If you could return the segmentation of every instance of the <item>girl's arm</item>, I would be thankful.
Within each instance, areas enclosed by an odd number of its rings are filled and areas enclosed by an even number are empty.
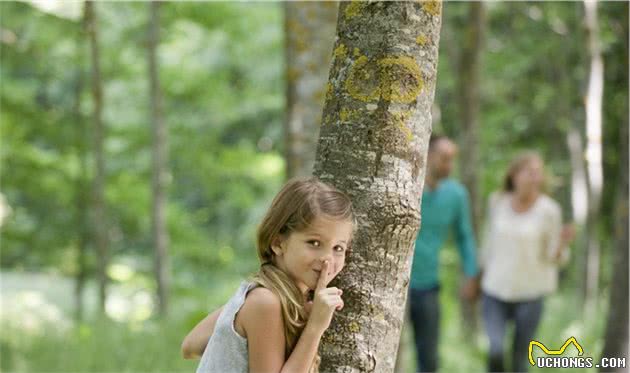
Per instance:
[[[285,339],[283,325],[283,319],[280,299],[270,290],[262,287],[258,287],[252,290],[247,296],[244,304],[237,315],[235,323],[242,326],[248,343],[249,372],[275,373],[281,371],[285,358]]]
[[[326,285],[329,281],[328,264],[325,264],[321,272],[308,322],[290,356],[285,360],[285,341],[283,321],[280,299],[268,289],[262,288],[254,289],[248,296],[244,305],[241,310],[240,320],[248,340],[249,368],[249,373],[268,373],[272,372],[289,373],[308,373],[316,355],[321,337],[329,325],[334,311],[343,307],[340,290],[334,287],[326,288]]]
[[[200,358],[204,351],[210,337],[213,333],[216,322],[223,308],[223,306],[218,309],[206,317],[194,327],[184,339],[181,346],[182,355],[184,359],[195,359]]]

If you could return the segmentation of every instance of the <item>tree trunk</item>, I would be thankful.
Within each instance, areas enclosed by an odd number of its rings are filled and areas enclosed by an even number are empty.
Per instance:
[[[584,151],[580,135],[577,129],[573,128],[567,133],[567,144],[570,152],[572,176],[571,181],[571,196],[572,214],[576,222],[579,226],[583,226],[586,221],[588,206],[588,190],[583,156]]]
[[[473,166],[479,164],[479,128],[480,93],[479,84],[480,62],[482,51],[486,20],[484,3],[480,1],[469,2],[469,13],[464,42],[459,60],[458,76],[460,113],[462,127],[461,146],[461,158],[466,161],[460,164],[462,181],[469,192],[472,216],[473,227],[476,235],[478,235],[481,216],[479,189],[478,167]]]
[[[619,167],[619,183],[617,192],[615,237],[616,247],[613,259],[613,277],[610,287],[610,294],[608,316],[605,335],[605,342],[601,357],[611,358],[624,357],[629,358],[628,353],[628,322],[629,314],[628,301],[629,285],[628,281],[629,261],[629,233],[628,229],[629,225],[628,210],[629,203],[628,194],[629,187],[628,160],[628,122],[619,129],[621,148]],[[627,372],[628,368],[617,370]]]
[[[393,372],[402,324],[414,243],[419,227],[421,194],[424,182],[426,156],[431,128],[431,111],[436,80],[439,36],[441,17],[441,2],[345,2],[340,5],[336,40],[314,169],[316,176],[348,193],[353,201],[359,226],[346,267],[334,284],[344,290],[345,308],[334,317],[332,324],[324,336],[320,351],[322,356],[321,372]]]
[[[285,3],[286,68],[287,74],[287,108],[285,124],[286,148],[286,177],[305,176],[312,173],[320,122],[334,39],[338,2],[312,2],[292,1]]]
[[[587,238],[586,226],[588,213],[588,184],[584,159],[584,149],[581,135],[581,131],[575,128],[571,128],[568,132],[566,138],[571,160],[571,197],[572,215],[580,232],[579,237],[576,242],[579,251],[585,255],[580,255],[573,266],[571,271],[577,284],[576,291],[578,301],[585,305],[585,294],[586,282],[583,275],[583,270],[586,266]]]
[[[602,105],[604,68],[600,44],[597,17],[597,3],[593,0],[585,0],[585,21],[588,37],[590,60],[590,70],[586,101],[586,158],[589,195],[589,204],[586,228],[587,246],[584,273],[585,273],[584,296],[585,301],[584,309],[587,316],[593,316],[598,292],[599,267],[600,263],[600,244],[597,232],[597,226],[603,180],[602,167],[602,146],[601,142],[602,126]]]
[[[462,181],[469,193],[473,229],[477,238],[479,238],[480,223],[482,219],[480,202],[478,169],[479,161],[479,128],[480,94],[479,84],[480,62],[482,51],[486,20],[484,3],[480,1],[469,2],[469,10],[465,33],[465,38],[459,60],[458,76],[460,111],[462,130],[460,139],[461,149],[461,159],[466,161],[460,163]],[[475,301],[468,301],[458,296],[460,303],[462,326],[467,338],[471,339],[477,331],[477,309]],[[464,275],[461,271],[459,276],[463,279]]]
[[[155,252],[154,257],[155,272],[157,287],[158,311],[161,316],[166,316],[168,308],[169,271],[168,254],[168,237],[166,223],[166,189],[168,180],[167,159],[167,132],[162,113],[162,99],[160,87],[157,50],[159,42],[159,2],[153,0],[149,5],[150,18],[148,34],[148,57],[150,92],[150,100],[153,150],[152,163],[153,170],[152,175],[152,238]]]
[[[88,231],[88,218],[87,213],[89,200],[86,198],[89,193],[89,185],[86,178],[88,174],[87,153],[85,144],[89,141],[87,128],[87,124],[81,112],[81,101],[84,85],[84,59],[83,50],[85,43],[85,34],[87,34],[87,15],[84,8],[84,16],[82,26],[78,34],[77,41],[77,72],[75,90],[75,98],[73,110],[77,134],[75,142],[76,155],[79,161],[80,169],[76,182],[76,211],[75,215],[76,219],[77,237],[77,271],[75,281],[75,320],[82,321],[84,312],[83,305],[83,294],[87,273],[86,254],[88,241],[90,237]]]
[[[93,103],[93,143],[95,163],[95,173],[93,185],[92,210],[93,214],[92,223],[97,251],[97,267],[99,291],[99,311],[104,315],[107,292],[107,278],[108,250],[107,223],[104,198],[105,174],[104,146],[105,128],[102,118],[103,97],[99,55],[98,28],[94,3],[86,0],[85,7],[85,16],[90,45],[91,63],[92,69],[91,76]]]

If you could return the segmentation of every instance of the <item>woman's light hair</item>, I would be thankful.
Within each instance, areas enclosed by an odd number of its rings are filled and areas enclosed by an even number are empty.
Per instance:
[[[504,177],[503,188],[504,192],[513,192],[515,188],[514,181],[514,176],[526,166],[531,162],[538,161],[544,165],[543,159],[539,153],[535,151],[528,150],[521,153],[514,158],[511,162]],[[545,191],[547,187],[548,180],[549,176],[545,174],[541,187],[542,190]]]
[[[252,278],[253,282],[270,290],[280,298],[284,322],[285,348],[285,358],[289,357],[295,346],[306,324],[308,316],[304,307],[305,303],[304,296],[291,278],[275,264],[275,254],[271,247],[276,239],[285,239],[293,232],[306,230],[317,217],[343,221],[351,221],[353,225],[353,232],[356,227],[356,223],[350,198],[344,193],[314,177],[296,177],[286,183],[273,200],[257,231],[257,251],[261,264],[260,271]],[[311,372],[317,372],[320,359],[317,354],[311,368]],[[351,246],[352,237],[348,245],[349,250]]]

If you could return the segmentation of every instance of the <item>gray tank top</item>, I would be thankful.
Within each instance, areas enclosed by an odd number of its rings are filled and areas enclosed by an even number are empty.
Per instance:
[[[248,352],[247,339],[239,335],[234,328],[235,316],[244,303],[247,293],[258,285],[244,281],[230,300],[226,303],[217,320],[214,331],[210,338],[197,368],[196,373],[248,373]]]

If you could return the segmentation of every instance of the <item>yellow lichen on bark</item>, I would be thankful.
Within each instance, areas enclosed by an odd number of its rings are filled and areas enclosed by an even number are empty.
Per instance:
[[[330,115],[327,115],[323,117],[321,122],[320,125],[321,126],[323,126],[327,124],[328,123],[330,123]]]
[[[392,102],[401,103],[410,103],[414,101],[424,85],[422,77],[422,72],[413,58],[404,56],[397,57],[388,57],[379,61],[379,65],[381,72],[381,94],[384,99]]]
[[[349,75],[345,82],[345,87],[350,96],[358,100],[365,102],[370,102],[376,100],[380,97],[380,90],[377,83],[378,83],[378,76],[374,76],[376,71],[370,72],[369,59],[365,56],[361,56],[356,59],[352,67]],[[374,85],[374,87],[370,87],[370,85]]]
[[[337,58],[345,58],[347,55],[347,49],[345,45],[341,43],[335,49],[333,53],[334,57]]]
[[[353,51],[354,58],[355,57],[359,57],[361,54],[359,48],[355,47]]]
[[[345,9],[345,10],[344,14],[346,19],[350,19],[357,16],[365,5],[362,1],[358,0],[359,1],[351,1],[351,2]]]
[[[348,328],[350,332],[355,333],[359,331],[360,329],[360,328],[359,324],[355,321],[351,321],[348,325]]]
[[[420,2],[422,3],[422,9],[426,12],[434,16],[436,16],[440,14],[441,5],[439,1],[431,0],[424,0]]]
[[[419,34],[416,39],[416,43],[421,46],[427,45],[428,39],[424,34]]]
[[[412,141],[413,135],[412,130],[407,127],[406,122],[410,115],[410,111],[404,111],[406,112],[402,112],[394,114],[394,120],[396,125],[401,131],[404,135],[408,143]]]
[[[405,56],[389,57],[384,58],[378,61],[375,67],[370,65],[369,60],[366,56],[360,56],[354,63],[345,84],[346,91],[355,99],[365,102],[371,102],[381,98],[388,101],[398,103],[409,103],[414,101],[424,85],[421,71],[413,58]]]
[[[329,82],[328,81],[326,88],[326,100],[330,100],[332,98],[333,92],[333,85]]]
[[[326,333],[322,336],[322,340],[329,343],[334,341],[334,338],[332,333]]]
[[[342,109],[341,109],[339,117],[342,122],[343,122],[347,121],[350,115],[350,111],[348,109],[344,108]]]
[[[356,120],[360,117],[360,113],[358,111],[345,108],[342,108],[339,114],[339,118],[340,122],[350,122]]]

